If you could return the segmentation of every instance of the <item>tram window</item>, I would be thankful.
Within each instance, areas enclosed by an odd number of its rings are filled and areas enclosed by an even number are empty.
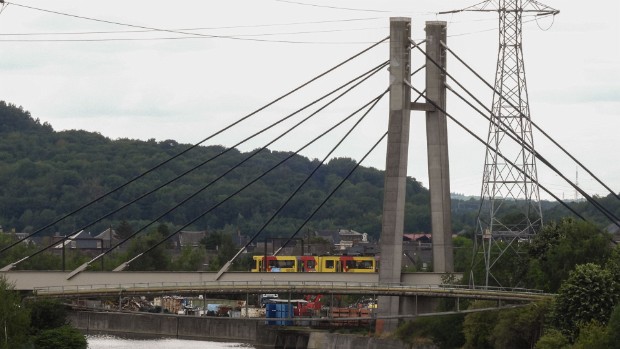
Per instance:
[[[316,265],[316,262],[314,260],[311,260],[307,261],[307,268],[310,269],[315,269]]]
[[[332,260],[326,260],[325,263],[325,267],[331,269],[335,268],[334,267],[334,261]]]

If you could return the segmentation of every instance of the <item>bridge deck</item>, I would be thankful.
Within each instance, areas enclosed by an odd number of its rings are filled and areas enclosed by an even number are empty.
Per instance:
[[[441,273],[403,273],[400,283],[394,284],[379,283],[378,274],[374,273],[262,273],[234,272],[224,274],[220,281],[215,281],[215,273],[201,272],[84,272],[67,281],[68,272],[52,271],[11,271],[2,273],[18,290],[33,291],[42,296],[61,297],[96,295],[139,295],[168,293],[189,294],[303,293],[314,294],[322,293],[409,296],[462,298],[519,301],[533,301],[553,296],[534,290],[499,288],[471,288],[460,285],[441,285]]]

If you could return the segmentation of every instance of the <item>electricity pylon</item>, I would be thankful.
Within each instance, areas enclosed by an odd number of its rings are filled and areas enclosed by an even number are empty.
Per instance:
[[[487,142],[496,150],[487,148],[483,172],[480,209],[477,220],[476,235],[476,247],[482,246],[485,266],[484,282],[488,287],[490,277],[500,284],[491,271],[497,262],[509,251],[517,251],[515,245],[521,241],[529,241],[541,226],[543,220],[540,203],[540,199],[527,89],[522,46],[522,33],[523,13],[529,13],[535,16],[548,15],[555,15],[560,12],[534,0],[488,0],[462,10],[445,12],[446,13],[467,11],[484,12],[497,12],[499,16],[499,48],[491,117]],[[509,133],[518,136],[521,141],[520,145],[505,136]],[[508,164],[498,153],[512,162],[515,166]]]

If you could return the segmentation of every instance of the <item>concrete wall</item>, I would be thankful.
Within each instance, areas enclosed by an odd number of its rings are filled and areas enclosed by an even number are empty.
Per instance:
[[[206,317],[180,316],[165,314],[97,312],[72,312],[69,317],[71,324],[87,334],[107,334],[139,338],[168,337],[185,339],[244,342],[254,344],[264,341],[268,343],[275,343],[275,335],[274,331],[265,330],[266,326],[258,321],[249,321],[238,319]]]
[[[396,340],[330,333],[303,328],[292,329],[284,327],[265,326],[264,321],[256,321],[241,319],[168,315],[170,314],[94,312],[76,312],[69,313],[69,319],[72,325],[87,334],[105,334],[135,338],[159,338],[166,337],[210,341],[239,342],[250,344],[258,348],[291,349],[432,349],[435,346],[412,346]]]
[[[354,335],[341,334],[321,332],[312,332],[306,349],[436,349],[436,345],[429,345],[407,344],[398,340],[382,338],[365,337]]]

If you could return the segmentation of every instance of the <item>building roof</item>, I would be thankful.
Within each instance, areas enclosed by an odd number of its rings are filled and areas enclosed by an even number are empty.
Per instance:
[[[109,241],[112,240],[119,240],[118,236],[116,231],[110,228],[108,228],[98,235],[94,236],[95,239],[101,239]]]
[[[207,231],[182,231],[178,233],[179,248],[190,246],[191,247],[195,247],[200,245],[200,241],[207,236]]]
[[[428,240],[432,240],[432,234],[424,233],[413,233],[409,234],[403,234],[403,240],[410,241]]]

